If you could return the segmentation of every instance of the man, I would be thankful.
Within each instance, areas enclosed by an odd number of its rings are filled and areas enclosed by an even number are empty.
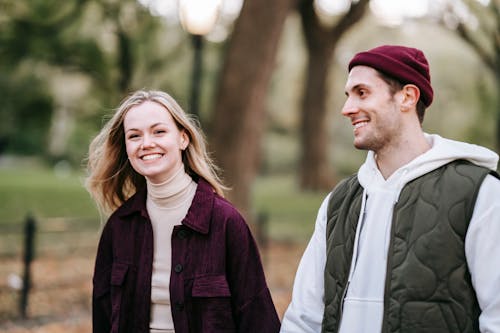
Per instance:
[[[496,173],[498,155],[485,148],[424,133],[421,126],[425,109],[431,104],[433,96],[428,63],[421,50],[401,46],[385,45],[355,55],[349,64],[349,74],[345,88],[347,99],[341,113],[350,119],[354,133],[354,147],[368,151],[366,160],[357,173],[340,183],[324,201],[319,210],[314,232],[300,263],[295,280],[292,299],[283,319],[281,333],[323,332],[363,333],[394,332],[402,333],[437,332],[500,332],[500,182]]]

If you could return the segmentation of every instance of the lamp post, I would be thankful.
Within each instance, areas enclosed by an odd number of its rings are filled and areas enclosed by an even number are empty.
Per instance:
[[[182,26],[191,35],[193,51],[193,59],[189,105],[190,112],[199,119],[199,100],[201,83],[202,69],[203,36],[209,33],[214,26],[217,19],[220,4],[221,0],[179,0],[179,15]]]

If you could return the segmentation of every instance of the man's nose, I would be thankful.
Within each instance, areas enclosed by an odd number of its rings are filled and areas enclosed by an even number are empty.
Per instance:
[[[358,112],[358,110],[359,110],[357,105],[351,98],[347,98],[342,108],[341,113],[344,116],[348,117],[353,114]]]

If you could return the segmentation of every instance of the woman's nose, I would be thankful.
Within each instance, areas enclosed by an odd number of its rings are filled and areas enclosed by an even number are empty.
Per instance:
[[[148,135],[144,135],[141,147],[144,149],[147,148],[154,147],[155,145],[154,139],[150,136]]]

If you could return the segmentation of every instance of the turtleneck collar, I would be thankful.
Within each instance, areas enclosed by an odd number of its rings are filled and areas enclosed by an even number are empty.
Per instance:
[[[150,201],[159,208],[175,208],[182,204],[187,200],[191,199],[196,189],[196,184],[190,176],[184,171],[184,165],[180,165],[182,166],[176,171],[174,175],[162,183],[153,183],[148,179],[146,177],[147,191],[147,200]]]

